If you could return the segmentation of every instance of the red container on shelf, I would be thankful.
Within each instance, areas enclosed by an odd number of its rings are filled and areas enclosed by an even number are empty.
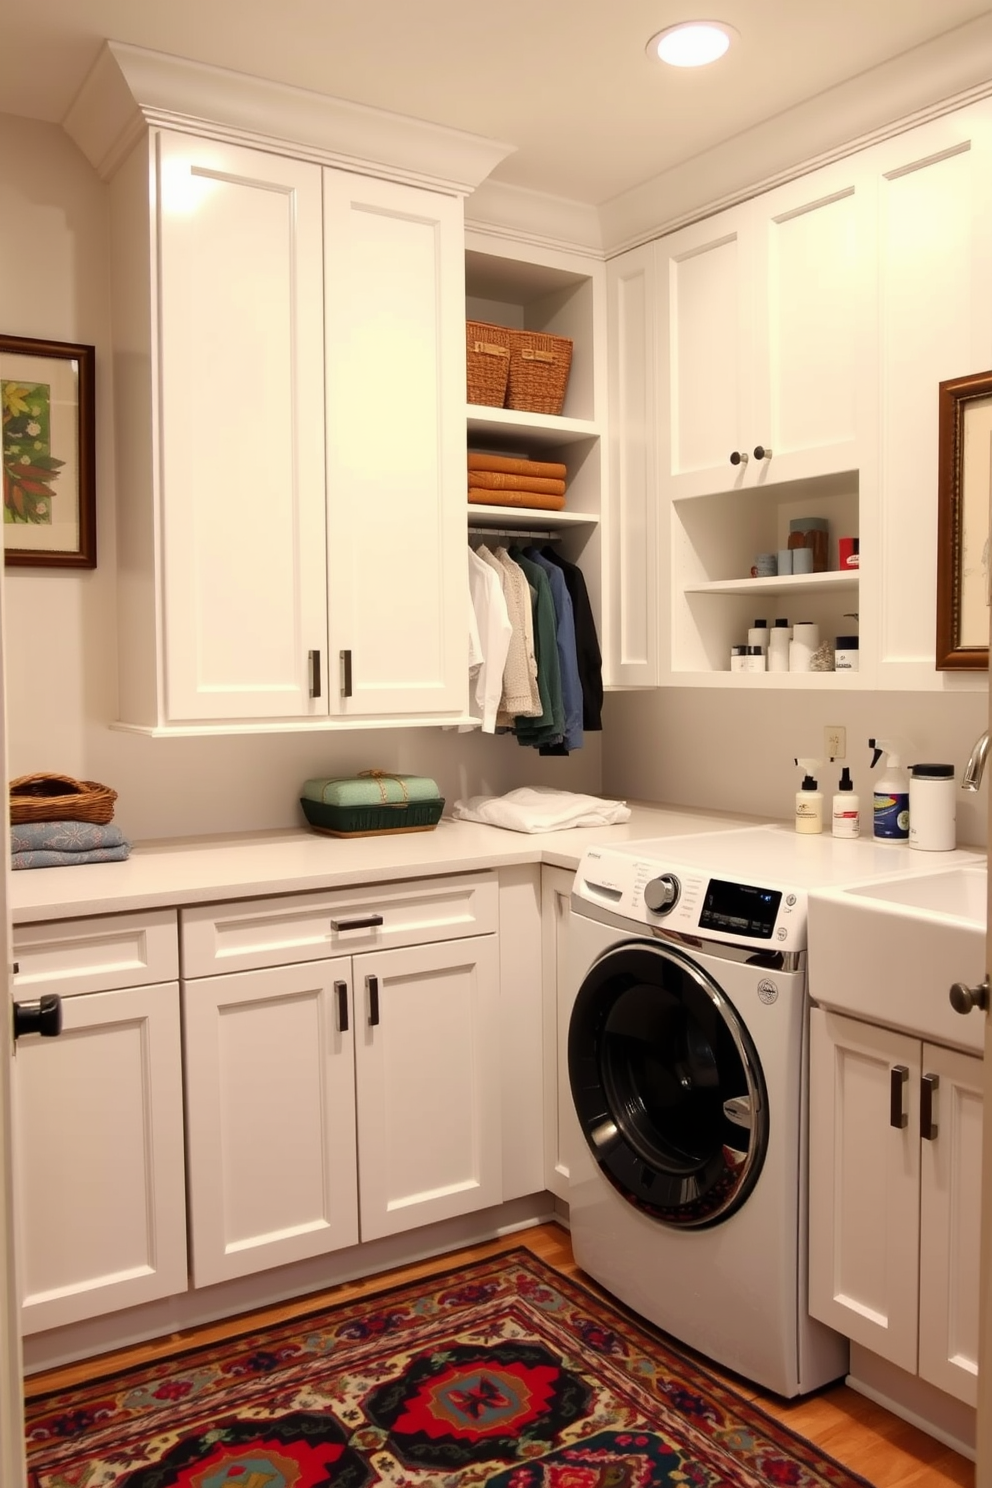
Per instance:
[[[839,568],[843,571],[859,568],[859,537],[841,537],[838,541]]]

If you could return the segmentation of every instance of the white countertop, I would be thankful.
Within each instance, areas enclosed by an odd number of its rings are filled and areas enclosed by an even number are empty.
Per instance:
[[[340,839],[301,828],[273,832],[152,841],[134,844],[127,861],[16,871],[8,876],[10,908],[14,924],[319,889],[541,862],[574,870],[589,844],[626,842],[714,830],[762,821],[757,817],[692,808],[631,803],[631,820],[620,825],[530,834],[445,818],[431,831]]]

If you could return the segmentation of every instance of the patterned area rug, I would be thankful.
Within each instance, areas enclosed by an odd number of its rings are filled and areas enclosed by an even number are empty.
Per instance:
[[[275,1327],[90,1382],[81,1388],[32,1400],[26,1414],[31,1488],[356,1488],[382,1483],[392,1488],[676,1488],[852,1487],[866,1483],[709,1376],[650,1329],[519,1249],[439,1275],[353,1300]]]

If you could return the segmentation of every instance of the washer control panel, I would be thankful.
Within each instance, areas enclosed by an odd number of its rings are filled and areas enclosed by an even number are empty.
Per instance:
[[[588,848],[577,870],[573,893],[590,904],[599,904],[637,925],[664,925],[667,929],[715,941],[785,951],[806,949],[806,893],[779,883],[751,882],[707,872],[697,867],[639,857],[631,851],[615,852],[605,848]]]

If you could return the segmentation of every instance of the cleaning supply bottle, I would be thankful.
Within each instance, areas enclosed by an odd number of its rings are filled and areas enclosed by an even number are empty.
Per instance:
[[[795,827],[797,832],[804,834],[820,834],[823,829],[823,816],[822,811],[823,797],[812,772],[821,764],[821,760],[814,758],[795,758],[795,764],[803,769],[804,774],[802,784],[795,798]]]
[[[860,833],[860,805],[858,796],[854,792],[849,767],[843,766],[838,788],[832,799],[832,835],[839,838],[856,839]]]
[[[899,739],[869,738],[868,743],[873,752],[871,768],[875,767],[884,752],[886,759],[882,774],[873,784],[873,836],[876,841],[900,843],[908,843],[910,818],[909,809],[909,776],[901,761],[903,755],[914,748],[910,741]]]

